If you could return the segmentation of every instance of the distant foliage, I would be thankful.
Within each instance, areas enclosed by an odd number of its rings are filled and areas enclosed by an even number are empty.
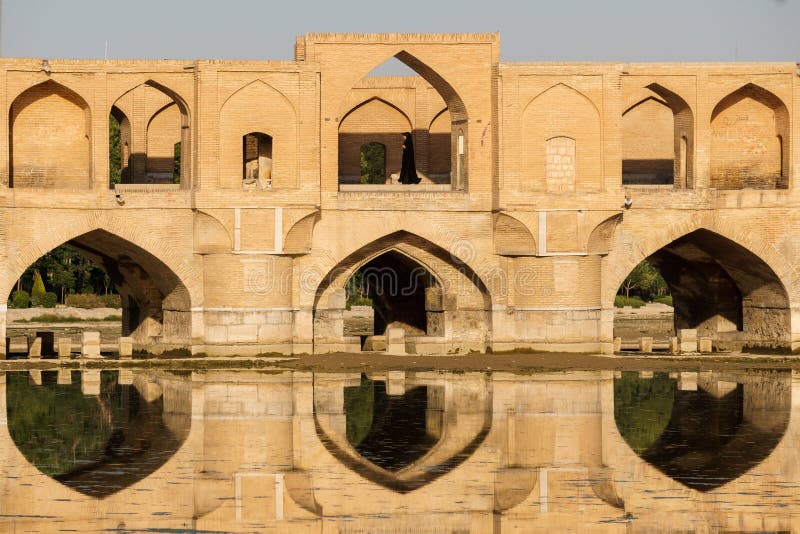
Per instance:
[[[107,299],[108,304],[103,304],[99,306],[119,307],[119,296],[112,293],[114,288],[111,279],[105,271],[83,256],[79,251],[68,245],[62,245],[52,250],[37,260],[23,273],[18,282],[17,289],[29,292],[33,306],[43,306],[45,302],[49,303],[52,297],[45,297],[46,292],[55,293],[57,302],[66,303],[67,297],[71,294],[91,293],[97,295],[102,295],[102,299]]]
[[[44,300],[46,292],[45,286],[40,273],[37,269],[34,273],[33,285],[31,291],[31,297],[30,301],[32,306],[36,307],[38,306],[42,306],[42,301]]]
[[[46,292],[41,298],[39,304],[41,307],[48,308],[55,308],[57,301],[57,295],[52,292]]]
[[[644,301],[637,297],[628,297],[621,295],[616,295],[614,303],[615,307],[622,307],[629,306],[634,308],[638,308],[646,304]]]
[[[104,295],[100,295],[100,298],[103,302],[105,307],[114,308],[121,308],[121,296],[118,294],[106,294]]]
[[[73,294],[71,295],[67,295],[65,303],[67,306],[86,309],[106,307],[104,301],[100,296],[93,294]]]
[[[121,146],[120,125],[116,118],[110,114],[109,119],[109,181],[111,185],[121,183],[121,175],[122,159]]]
[[[640,379],[636,373],[625,372],[620,379],[614,379],[614,413],[617,427],[621,435],[627,443],[637,454],[641,454],[656,442],[668,424],[673,410],[676,382],[662,373],[658,373],[651,379]]]
[[[361,174],[360,179],[361,183],[372,184],[381,184],[385,183],[386,178],[385,159],[385,147],[382,143],[372,142],[362,146],[360,152],[360,162]]]
[[[657,269],[646,260],[642,260],[631,272],[622,283],[617,294],[627,297],[634,296],[645,302],[650,302],[659,297],[669,296],[669,290],[667,284]]]
[[[13,292],[11,299],[10,306],[11,308],[20,309],[29,307],[30,300],[30,296],[26,291],[22,290],[18,290]]]

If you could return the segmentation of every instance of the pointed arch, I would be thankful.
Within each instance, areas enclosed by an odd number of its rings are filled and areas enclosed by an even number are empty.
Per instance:
[[[589,237],[587,245],[587,253],[592,254],[606,255],[611,251],[614,236],[617,225],[622,222],[623,216],[620,212],[604,220],[594,228]]]
[[[52,80],[48,80],[31,87],[18,95],[11,104],[9,118],[9,187],[69,188],[82,189],[91,187],[92,172],[91,111],[87,102],[76,92]]]
[[[785,175],[790,167],[791,128],[788,109],[784,102],[773,93],[753,83],[748,83],[721,99],[714,108],[711,115],[711,186],[720,189],[740,189],[745,188],[768,189],[787,189],[790,177]]]
[[[383,60],[374,64],[365,71],[363,77],[390,57],[394,57],[416,72],[434,88],[444,101],[451,117],[449,132],[450,136],[449,151],[450,169],[459,168],[459,180],[456,184],[453,179],[448,180],[455,188],[466,189],[468,182],[469,153],[468,112],[463,100],[453,86],[435,70],[403,48],[399,48],[394,54],[385,56]],[[427,132],[424,125],[419,125],[409,121],[411,128],[395,132],[409,131],[415,134],[421,134],[422,146],[415,145],[415,151],[419,152],[418,159],[418,170],[422,172],[421,178],[427,182],[441,183],[447,176],[446,172],[437,172],[432,178],[426,175],[430,172],[428,154],[426,150],[428,143]],[[354,182],[352,162],[340,160],[338,173],[340,178],[339,183]],[[344,97],[343,104],[353,100],[353,89]],[[340,155],[348,150],[342,150],[341,145],[347,141],[339,137]]]
[[[290,188],[296,187],[299,166],[298,159],[299,130],[296,109],[286,95],[262,79],[256,79],[240,88],[228,97],[220,108],[219,133],[219,143],[220,155],[219,161],[220,185],[224,188],[248,188],[241,173],[245,162],[242,146],[244,136],[251,133],[260,132],[270,136],[272,141],[271,152],[270,189]]]
[[[362,173],[361,146],[370,143],[379,143],[385,146],[385,177],[400,172],[402,161],[402,141],[400,136],[404,132],[413,130],[412,122],[404,112],[389,102],[379,97],[371,97],[349,111],[339,124],[338,145],[339,183],[360,183]]]
[[[185,99],[174,90],[149,78],[133,86],[123,92],[112,103],[109,114],[116,108],[121,110],[144,109],[144,114],[130,114],[130,154],[127,171],[122,183],[173,183],[176,179],[184,189],[191,187],[192,166],[192,157],[183,157],[192,153],[192,142],[190,109]]]
[[[526,105],[522,115],[523,168],[531,171],[520,186],[524,189],[543,191],[587,191],[602,189],[602,142],[600,113],[594,102],[581,92],[563,83],[558,83],[537,95]],[[573,141],[570,155],[564,152],[571,149],[564,143],[547,143],[554,139],[569,139]],[[568,156],[566,163],[562,161],[564,155]]]
[[[373,96],[364,100],[347,110],[339,121],[339,127],[341,130],[341,125],[345,122],[348,117],[355,112],[374,101],[377,101],[395,110],[404,117],[407,122],[409,131],[413,129],[411,120],[407,114],[398,106],[383,97]]]

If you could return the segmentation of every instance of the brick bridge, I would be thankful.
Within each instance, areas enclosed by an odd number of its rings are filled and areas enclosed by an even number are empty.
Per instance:
[[[792,138],[800,129],[800,81],[795,63],[664,64],[500,62],[498,34],[410,35],[309,34],[296,40],[295,61],[110,61],[0,58],[0,94],[3,98],[0,154],[0,293],[7,295],[26,268],[52,248],[68,242],[105,267],[123,298],[123,332],[153,351],[181,346],[210,354],[360,350],[360,339],[345,335],[345,284],[354,272],[392,273],[394,280],[374,279],[373,286],[396,284],[374,303],[383,325],[402,325],[408,350],[421,353],[522,349],[611,351],[615,292],[630,270],[646,257],[660,269],[674,297],[676,328],[694,328],[723,347],[800,348],[800,279],[795,258],[800,242],[800,198],[794,187],[800,172],[800,152]],[[397,184],[403,131],[413,131],[420,185]],[[412,68],[419,76],[367,76],[370,71],[392,57]],[[362,160],[368,148],[379,155],[370,182],[363,183]],[[120,125],[120,147],[110,147],[109,122]]]

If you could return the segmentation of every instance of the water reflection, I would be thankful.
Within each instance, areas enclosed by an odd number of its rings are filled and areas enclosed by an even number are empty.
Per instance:
[[[177,450],[189,431],[190,419],[187,413],[164,414],[162,394],[156,395],[148,382],[141,387],[151,389],[150,399],[145,399],[132,384],[120,385],[118,371],[88,373],[82,383],[80,372],[34,371],[9,373],[7,377],[7,409],[9,434],[19,450],[33,466],[61,483],[86,495],[102,497],[112,494],[146,477],[167,461]],[[93,378],[95,383],[86,383]]]
[[[131,372],[9,373],[0,381],[7,417],[0,422],[0,531],[102,530],[249,532],[528,532],[535,529],[558,531],[737,531],[792,530],[800,520],[800,469],[796,453],[800,438],[793,410],[800,410],[800,379],[795,372],[690,373],[617,376],[611,371],[577,371],[521,375],[510,373],[387,372],[366,374],[271,371],[205,371],[180,374],[141,370]]]
[[[442,422],[442,405],[435,402],[442,399],[442,386],[416,386],[399,395],[387,396],[385,382],[369,380],[364,375],[360,385],[344,388],[344,402],[346,418],[347,439],[359,454],[381,468],[395,472],[411,464],[423,456],[441,438]]]
[[[727,378],[713,375],[694,377],[685,384],[664,374],[643,378],[634,373],[626,373],[614,382],[615,416],[621,435],[639,456],[673,479],[699,491],[709,491],[737,478],[764,460],[781,440],[788,424],[791,399],[788,373],[774,373]]]

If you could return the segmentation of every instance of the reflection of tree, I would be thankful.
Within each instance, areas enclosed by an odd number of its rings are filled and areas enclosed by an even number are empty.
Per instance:
[[[31,463],[47,475],[63,474],[91,461],[102,450],[112,434],[112,419],[120,415],[123,409],[118,392],[113,395],[116,376],[111,373],[101,373],[101,397],[83,396],[80,384],[60,385],[49,383],[39,386],[29,383],[27,373],[7,373],[7,396],[8,426],[10,434],[19,449]]]
[[[657,374],[651,379],[640,379],[636,373],[623,373],[622,377],[614,381],[614,409],[616,422],[619,432],[631,448],[638,454],[646,450],[657,441],[669,422],[672,412],[675,395],[675,381],[662,374]]]
[[[347,439],[354,447],[361,443],[368,434],[372,424],[374,405],[374,382],[362,376],[360,385],[356,387],[348,387],[344,388],[344,410],[347,415],[346,420],[346,435]]]

